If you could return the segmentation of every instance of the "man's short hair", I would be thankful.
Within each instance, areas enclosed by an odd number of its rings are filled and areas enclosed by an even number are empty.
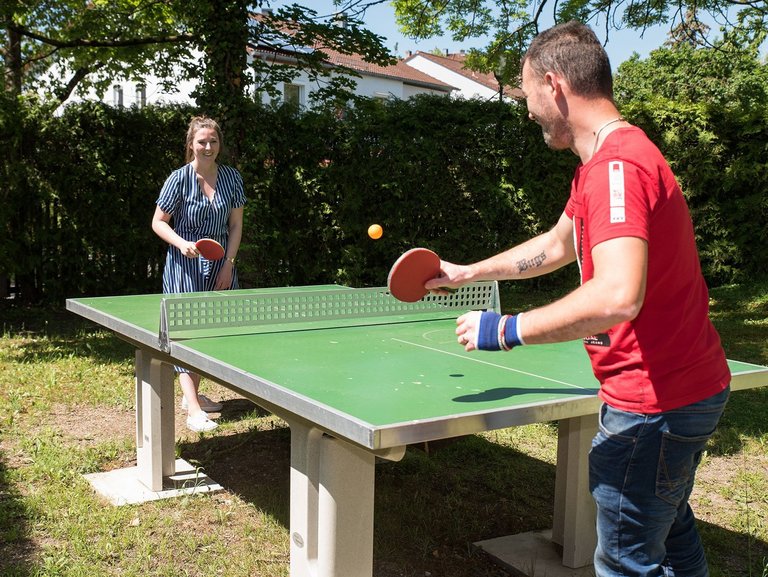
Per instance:
[[[535,37],[522,60],[522,64],[527,62],[536,75],[543,77],[548,72],[554,72],[564,77],[575,94],[586,97],[602,96],[613,99],[612,73],[608,56],[595,34],[589,27],[578,21],[571,21],[553,27],[541,33]]]

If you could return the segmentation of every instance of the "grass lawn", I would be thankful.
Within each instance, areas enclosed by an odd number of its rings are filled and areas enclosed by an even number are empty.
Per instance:
[[[288,529],[289,433],[285,423],[214,383],[204,382],[204,392],[226,401],[217,433],[200,437],[184,429],[182,412],[177,409],[177,453],[202,468],[225,489],[217,493],[116,508],[98,499],[81,475],[135,464],[133,400],[133,350],[119,339],[61,310],[19,308],[7,300],[0,303],[0,574],[4,577],[51,576],[176,576],[279,577],[289,575]],[[474,541],[551,526],[557,424],[553,423],[493,431],[427,447],[410,447],[403,461],[376,466],[374,573],[375,577],[501,577],[509,574],[471,546]],[[734,393],[700,470],[691,502],[698,517],[713,577],[768,577],[768,392],[767,388]],[[730,358],[768,365],[768,281],[711,290],[712,315]],[[518,293],[507,296],[522,310],[548,296]]]

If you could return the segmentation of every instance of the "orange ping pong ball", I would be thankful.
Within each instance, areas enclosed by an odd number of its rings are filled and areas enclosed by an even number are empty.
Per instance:
[[[379,239],[382,235],[383,231],[382,227],[378,224],[372,224],[368,229],[368,234],[370,238],[375,240]]]

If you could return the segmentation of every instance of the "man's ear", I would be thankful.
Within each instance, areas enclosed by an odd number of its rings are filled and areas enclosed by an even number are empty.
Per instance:
[[[545,72],[543,84],[549,89],[554,97],[556,97],[560,95],[562,91],[561,79],[558,75],[551,71],[546,73]]]

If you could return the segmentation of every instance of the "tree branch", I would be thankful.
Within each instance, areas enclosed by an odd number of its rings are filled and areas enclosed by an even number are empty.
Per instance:
[[[56,92],[56,96],[60,103],[62,103],[66,101],[83,78],[84,78],[89,74],[103,67],[105,63],[99,62],[89,67],[82,67],[75,71],[75,72],[68,82],[66,86]]]
[[[167,36],[151,36],[139,38],[108,40],[98,40],[83,38],[66,41],[48,37],[37,33],[25,27],[12,22],[8,28],[29,38],[60,49],[65,48],[91,47],[98,48],[107,48],[137,46],[156,44],[182,43],[197,40],[198,36],[186,34]]]

